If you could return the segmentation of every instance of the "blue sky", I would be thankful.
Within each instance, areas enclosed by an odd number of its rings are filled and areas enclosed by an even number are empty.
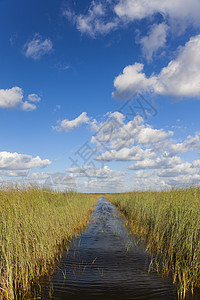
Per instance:
[[[64,1],[0,0],[0,34],[1,38],[0,57],[1,84],[0,89],[0,123],[1,129],[0,172],[1,183],[38,184],[47,187],[63,189],[74,189],[85,192],[104,192],[170,188],[174,186],[183,186],[200,183],[200,126],[199,121],[200,101],[200,4],[199,0],[179,0],[175,2],[170,0],[146,0]],[[127,115],[131,108],[135,114]]]

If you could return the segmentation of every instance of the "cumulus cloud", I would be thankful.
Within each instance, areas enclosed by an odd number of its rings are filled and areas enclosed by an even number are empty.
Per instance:
[[[174,165],[169,164],[166,168],[159,168],[156,170],[151,171],[141,170],[136,172],[134,188],[141,190],[141,185],[145,189],[149,190],[156,189],[160,190],[161,189],[171,188],[173,186],[177,187],[190,186],[194,184],[199,184],[200,180],[200,165],[198,159],[192,163],[180,161]]]
[[[93,178],[90,180],[85,181],[82,183],[80,183],[80,190],[86,192],[97,192],[101,193],[126,192],[130,190],[130,187],[126,184],[125,179],[125,177],[121,176],[115,176],[117,177],[103,178],[100,180],[97,178]]]
[[[36,94],[32,94],[28,95],[28,101],[31,102],[37,102],[35,103],[40,102],[41,98]]]
[[[158,157],[154,160],[147,158],[144,159],[140,162],[138,162],[128,168],[130,170],[136,170],[153,169],[165,169],[167,168],[174,167],[174,165],[178,166],[177,165],[182,163],[182,161],[180,157]]]
[[[76,180],[73,175],[64,173],[66,172],[36,172],[30,173],[30,171],[25,169],[26,173],[27,174],[21,175],[20,176],[20,171],[16,170],[18,171],[8,171],[6,172],[13,173],[13,175],[5,175],[8,176],[18,176],[16,183],[18,185],[26,186],[33,185],[39,186],[56,191],[63,191],[61,192],[72,190],[77,190],[77,187]],[[0,174],[2,174],[2,171],[0,171]],[[12,183],[14,182],[12,178]]]
[[[130,145],[134,143],[134,137],[143,126],[144,121],[142,117],[138,115],[138,116],[135,117],[133,121],[129,121],[128,123],[125,123],[125,117],[122,113],[116,112],[115,113],[111,113],[107,114],[107,118],[108,117],[106,121],[99,124],[98,129],[98,130],[95,135],[91,138],[91,143],[95,143],[99,146],[101,146],[106,149],[119,149],[124,147],[128,147]]]
[[[53,47],[52,41],[49,39],[43,39],[39,34],[35,34],[34,38],[30,41],[25,44],[23,48],[24,54],[27,57],[34,58],[32,59],[37,60],[39,59],[46,54],[50,53],[52,51]]]
[[[195,133],[197,134],[193,137],[192,136],[188,136],[182,143],[170,144],[168,150],[167,154],[170,156],[174,156],[174,155],[187,152],[196,150],[200,150],[200,138],[199,133]]]
[[[144,67],[144,65],[140,63],[135,63],[132,65],[127,66],[123,69],[123,73],[117,76],[114,81],[114,86],[116,90],[113,94],[112,94],[114,98],[121,99],[128,99],[133,95],[139,92],[150,91],[154,91],[154,87],[156,84],[156,77],[154,76],[147,78],[145,74],[145,73],[142,72]]]
[[[141,149],[139,145],[135,146],[131,147],[133,148],[123,148],[118,151],[117,150],[113,150],[107,151],[100,155],[94,158],[97,160],[106,161],[139,161],[144,159],[144,157],[147,158],[152,158],[156,156],[154,152],[153,153],[151,149],[144,149],[146,150]]]
[[[198,0],[192,0],[190,3],[186,0],[179,0],[175,1],[169,0],[161,0],[163,1],[155,0],[150,1],[146,0],[120,0],[118,4],[114,8],[115,12],[119,17],[128,21],[140,20],[144,18],[150,17],[156,14],[156,13],[160,13],[165,19],[175,20],[180,23],[184,26],[188,25],[199,26],[200,22],[198,15],[198,11],[200,10],[200,4]]]
[[[191,163],[185,161],[177,155],[186,152],[198,150],[200,146],[200,134],[197,132],[195,136],[189,136],[181,142],[171,138],[175,132],[162,129],[154,128],[147,123],[140,115],[135,116],[132,121],[127,120],[125,115],[120,112],[109,112],[104,117],[104,121],[100,122],[92,118],[88,118],[86,113],[84,113],[74,120],[70,121],[66,121],[66,127],[67,131],[71,130],[79,125],[87,123],[94,132],[90,142],[96,144],[95,155],[93,159],[100,162],[125,161],[129,162],[134,161],[135,163],[126,167],[129,173],[132,170],[135,175],[134,185],[127,187],[125,178],[127,173],[122,171],[112,170],[107,166],[100,168],[96,168],[95,166],[87,165],[79,167],[67,168],[66,172],[75,179],[79,189],[88,190],[91,186],[91,182],[98,185],[94,188],[108,189],[110,191],[114,188],[114,177],[126,190],[133,189],[145,189],[152,188],[150,189],[168,188],[173,185],[180,185],[187,184],[186,180],[183,175],[184,174],[190,184],[197,182],[200,175],[200,160],[196,160]],[[90,183],[82,181],[88,179]]]
[[[63,119],[65,120],[60,121],[58,126],[53,126],[52,128],[55,130],[60,131],[65,130],[67,132],[71,131],[75,128],[80,126],[84,124],[88,124],[90,120],[88,117],[86,112],[83,112],[83,113],[73,120]]]
[[[26,170],[37,167],[42,168],[43,168],[51,164],[51,161],[47,159],[42,160],[39,156],[33,157],[31,155],[21,154],[15,153],[17,152],[12,153],[4,151],[3,151],[1,152],[0,153],[0,170]]]
[[[192,167],[195,168],[199,168],[200,170],[200,160],[195,160],[194,162],[193,160]]]
[[[92,1],[87,14],[83,15],[85,14],[76,15],[73,11],[68,8],[63,10],[63,14],[66,18],[74,23],[77,28],[81,33],[86,34],[92,37],[93,38],[98,34],[102,35],[106,34],[115,29],[118,27],[119,20],[120,19],[116,17],[111,20],[107,21],[105,18],[107,17],[107,10],[111,11],[110,10],[110,8],[109,1],[99,2]]]
[[[30,174],[28,174],[27,179],[27,180],[34,181],[47,179],[52,175],[54,175],[54,173],[50,172],[34,172]]]
[[[156,174],[157,178],[161,178],[160,179],[165,181],[165,183],[171,186],[190,186],[193,184],[199,184],[200,180],[200,169],[199,160],[196,160],[191,163],[187,162],[183,162],[173,166],[171,168],[167,169],[163,169],[159,170]]]
[[[154,129],[149,125],[145,123],[143,118],[138,114],[132,121],[126,122],[124,114],[118,113],[117,117],[121,119],[116,120],[114,113],[108,115],[108,120],[107,120],[99,126],[99,130],[93,136],[90,143],[95,143],[99,146],[109,151],[97,157],[98,160],[105,158],[105,160],[111,160],[111,156],[115,160],[119,160],[120,156],[124,160],[133,160],[135,155],[139,157],[142,153],[140,148],[136,147],[132,149],[132,146],[153,144],[158,143],[172,136],[174,132],[170,131],[166,132],[162,129]],[[147,154],[147,151],[142,154]]]
[[[23,91],[21,88],[17,87],[14,87],[10,89],[0,89],[0,107],[3,108],[14,108],[18,106],[22,103],[23,95]]]
[[[102,128],[100,128],[92,138],[92,142],[99,143],[102,147],[102,151],[105,151],[94,158],[99,161],[135,161],[134,165],[129,165],[128,170],[136,171],[136,175],[134,181],[133,189],[153,189],[168,188],[174,185],[179,186],[183,185],[197,183],[200,177],[200,160],[193,161],[192,163],[185,161],[177,155],[191,151],[199,150],[200,144],[200,136],[198,131],[195,136],[189,136],[181,143],[171,138],[175,132],[171,131],[166,131],[162,129],[158,129],[152,128],[149,124],[145,123],[142,117],[138,115],[133,120],[128,122],[123,114],[116,114],[116,116],[120,122],[113,121],[113,118],[109,119],[112,114],[111,114],[107,114],[108,118],[104,123],[101,123]],[[114,126],[109,127],[108,120],[112,122]]]
[[[67,191],[72,190],[76,191],[77,189],[77,182],[76,177],[75,179],[73,175],[69,175],[65,173],[57,172],[49,174],[49,177],[44,180],[45,179],[42,179],[40,184],[41,184],[46,188],[53,190],[62,191]]]
[[[30,169],[24,170],[6,170],[2,169],[1,171],[0,169],[0,174],[4,176],[11,177],[24,177],[28,176],[29,170]]]
[[[171,131],[166,132],[162,129],[154,129],[149,126],[144,128],[143,128],[138,132],[137,137],[137,142],[141,144],[151,144],[160,142],[173,135],[174,133]]]
[[[165,22],[170,24],[172,29],[175,28],[177,34],[183,33],[188,26],[199,27],[200,23],[198,11],[200,11],[200,4],[198,0],[193,0],[189,2],[186,0],[177,0],[175,3],[171,0],[150,0],[152,1],[144,0],[119,0],[115,1],[92,1],[87,13],[85,14],[77,14],[68,8],[63,10],[63,15],[74,24],[81,33],[91,35],[89,36],[94,37],[98,34],[106,34],[120,27],[125,27],[129,23],[146,18],[151,18],[158,14],[162,15]]]
[[[34,102],[38,102],[40,101],[40,97],[38,95],[34,94],[28,95],[28,101],[23,101],[24,96],[24,92],[22,88],[15,86],[17,87],[15,87],[8,89],[0,89],[0,108],[5,108],[10,109],[17,108],[21,109],[25,111],[31,111],[36,109],[37,108],[35,104],[29,102],[29,101]]]
[[[169,29],[168,25],[164,23],[159,24],[153,25],[150,31],[149,35],[146,36],[140,39],[139,43],[140,43],[142,47],[142,51],[148,62],[150,62],[152,61],[152,57],[160,48],[165,46],[166,42],[167,33]]]
[[[125,175],[125,172],[121,171],[113,170],[108,167],[109,166],[105,166],[102,168],[98,168],[89,166],[85,165],[87,166],[72,168],[66,169],[66,172],[68,172],[72,174],[77,177],[86,177],[105,178],[112,178],[118,176]]]
[[[113,94],[114,97],[121,99],[127,98],[139,91],[144,92],[151,91],[157,94],[164,95],[170,95],[180,97],[200,97],[200,58],[199,54],[200,48],[200,35],[196,36],[191,38],[185,45],[186,46],[180,48],[178,55],[174,60],[170,61],[168,65],[162,69],[158,75],[152,75],[148,78],[143,71],[144,65],[138,63],[125,67],[122,74],[121,74],[115,78],[114,83],[116,90]]]
[[[115,125],[120,126],[123,124],[123,119],[124,121],[125,117],[122,113],[118,112],[109,113],[111,112],[106,113],[104,117],[108,119],[104,122],[99,122],[95,119],[91,117],[88,117],[86,112],[83,112],[83,113],[73,120],[64,119],[64,120],[58,122],[59,125],[51,127],[55,130],[60,131],[65,130],[67,133],[75,128],[79,127],[84,124],[87,124],[93,132],[98,132],[100,135],[100,133],[99,129],[103,130],[104,134],[108,133],[109,132],[111,128],[110,129],[111,124],[113,127],[114,123],[112,124],[110,123],[115,122]]]
[[[195,171],[195,174],[197,170],[194,170],[194,168],[192,168],[192,164],[191,164],[188,162],[181,162],[183,163],[179,163],[176,165],[171,165],[171,168],[167,169],[163,169],[159,171],[157,175],[160,177],[166,177],[171,178],[184,175],[184,176],[193,175]]]
[[[189,136],[181,143],[177,143],[168,140],[168,142],[164,141],[164,145],[162,151],[162,155],[161,155],[155,151],[154,147],[152,147],[151,151],[156,154],[154,158],[149,158],[144,156],[143,160],[139,161],[132,165],[127,168],[130,170],[136,171],[135,183],[138,188],[144,182],[145,189],[147,189],[176,186],[183,186],[195,184],[199,183],[200,179],[200,160],[194,160],[192,163],[185,161],[178,156],[175,155],[191,151],[199,150],[199,135],[198,133],[193,137]],[[150,173],[149,170],[153,170]],[[160,185],[158,184],[160,180]]]
[[[26,101],[22,103],[21,108],[25,111],[32,111],[37,109],[36,105],[31,103],[27,101]]]
[[[159,94],[181,96],[200,96],[200,58],[198,54],[200,50],[200,35],[196,35],[198,36],[193,37],[188,41],[184,47],[180,48],[179,52],[178,57],[170,62],[167,67],[163,68],[161,72],[158,76],[158,82],[154,91]]]
[[[52,190],[66,191],[73,190],[83,192],[105,192],[128,191],[129,187],[125,183],[125,178],[126,172],[121,171],[113,170],[106,166],[103,168],[97,168],[89,166],[83,166],[85,167],[70,168],[65,171],[67,172],[36,172],[29,174],[24,178],[22,182],[25,183],[39,185]],[[83,170],[87,170],[87,177],[83,171]]]
[[[167,184],[166,181],[156,175],[155,172],[139,171],[137,171],[135,177],[134,183],[133,186],[133,190],[140,190],[138,191],[144,190],[142,191],[149,190],[165,190],[171,188],[171,185]]]
[[[200,175],[193,173],[195,174],[185,176],[185,174],[165,178],[165,183],[172,187],[173,186],[177,187],[190,186],[195,184],[199,184],[200,180]],[[159,176],[158,178],[160,178]]]

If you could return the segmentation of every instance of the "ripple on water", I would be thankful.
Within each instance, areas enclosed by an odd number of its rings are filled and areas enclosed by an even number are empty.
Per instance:
[[[70,246],[69,250],[64,252],[61,260],[52,276],[48,279],[41,281],[41,299],[116,299],[149,300],[160,299],[173,300],[177,299],[176,289],[168,278],[162,278],[162,274],[152,273],[148,273],[148,266],[150,259],[148,253],[146,253],[144,245],[139,245],[127,228],[126,223],[124,218],[111,203],[107,201],[102,197],[96,206],[93,215],[91,223],[87,229],[74,239]],[[200,299],[194,297],[190,299]]]

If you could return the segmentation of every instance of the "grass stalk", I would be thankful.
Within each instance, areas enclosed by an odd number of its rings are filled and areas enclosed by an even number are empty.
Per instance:
[[[48,191],[37,187],[24,188],[10,187],[0,188],[0,299],[19,299],[19,290],[21,295],[26,294],[30,288],[31,284],[36,281],[42,276],[48,273],[57,258],[64,243],[71,240],[87,223],[90,216],[90,212],[97,199],[97,196],[70,192],[65,193]]]
[[[148,250],[152,253],[157,253],[158,261],[162,261],[160,268],[166,274],[172,274],[174,283],[177,285],[180,298],[185,298],[187,292],[190,291],[193,293],[194,288],[200,288],[200,187],[190,187],[192,188],[173,189],[169,191],[155,192],[150,191],[144,192],[134,192],[119,194],[112,194],[108,195],[108,199],[120,209],[126,216],[129,221],[130,227],[133,233],[146,241]]]

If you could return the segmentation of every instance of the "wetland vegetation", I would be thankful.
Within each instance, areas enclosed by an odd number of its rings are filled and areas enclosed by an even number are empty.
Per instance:
[[[184,298],[188,291],[193,292],[194,288],[200,288],[200,188],[196,187],[191,188],[173,189],[169,191],[155,192],[134,192],[118,194],[108,194],[108,199],[124,213],[129,222],[129,225],[133,233],[146,241],[148,250],[152,253],[156,253],[158,260],[154,260],[153,266],[167,274],[171,274],[174,282],[177,284],[179,296]]]
[[[90,213],[98,197],[95,195],[82,194],[73,192],[60,193],[62,192],[54,192],[35,187],[26,188],[9,187],[0,189],[0,284],[0,299],[21,299],[29,290],[32,283],[37,281],[42,276],[48,273],[55,261],[60,255],[62,247],[76,235],[87,223],[90,217]]]
[[[33,284],[54,269],[55,261],[61,257],[62,249],[87,225],[96,201],[101,194],[84,194],[72,192],[54,192],[37,187],[22,188],[12,187],[0,188],[0,299],[21,299],[28,295]],[[185,298],[188,292],[193,293],[194,288],[199,288],[200,276],[200,188],[196,187],[181,189],[173,189],[169,191],[155,192],[136,192],[117,194],[107,194],[106,198],[124,213],[134,237],[144,240],[147,248],[154,258],[150,264],[149,268],[171,276],[177,287],[180,298]],[[84,249],[90,249],[84,252],[86,262],[89,250],[95,251],[89,256],[89,260],[99,263],[97,270],[102,267],[100,258],[94,253],[101,248],[104,254],[105,249],[114,251],[113,244],[119,246],[124,238],[120,230],[118,234],[112,232],[120,216],[116,217],[114,211],[102,198],[96,209],[96,214],[98,218],[105,215],[109,222],[102,222],[102,226],[109,226],[103,229],[95,220],[87,231],[87,238],[82,241],[88,241]],[[135,258],[136,253],[142,254],[134,246],[132,250],[125,253],[126,263],[129,255],[129,265],[133,258],[133,269],[137,276],[136,262]],[[116,253],[112,253],[112,257],[119,256],[119,249],[115,248]],[[106,239],[113,242],[111,247],[105,243]],[[102,256],[102,261],[107,261],[107,256]],[[92,264],[92,275],[96,270]],[[120,278],[116,269],[116,278]],[[100,285],[102,279],[98,279]],[[125,244],[121,251],[126,248]],[[114,286],[115,280],[111,284]]]

